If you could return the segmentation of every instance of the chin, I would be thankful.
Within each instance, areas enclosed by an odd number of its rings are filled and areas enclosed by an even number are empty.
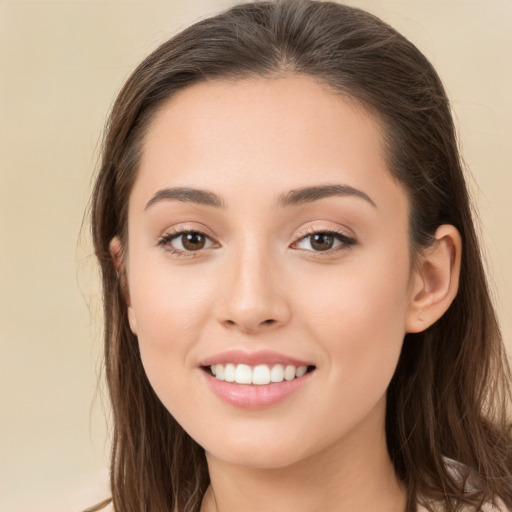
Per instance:
[[[261,447],[253,449],[246,447],[244,449],[236,452],[233,450],[220,450],[216,449],[214,453],[206,451],[207,457],[212,457],[227,464],[257,470],[274,470],[283,469],[294,465],[302,460],[302,454],[292,453],[286,453],[285,451],[263,450]]]
[[[264,440],[259,436],[253,436],[246,438],[240,436],[235,439],[231,438],[229,442],[214,440],[211,444],[212,450],[206,449],[206,455],[227,464],[254,469],[283,469],[297,464],[324,450],[328,446],[311,445],[305,441],[311,437],[288,432],[282,436],[264,436]]]

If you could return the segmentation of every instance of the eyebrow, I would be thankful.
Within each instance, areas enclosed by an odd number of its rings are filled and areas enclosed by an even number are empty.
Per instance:
[[[340,197],[353,196],[363,199],[376,208],[376,204],[372,200],[367,194],[360,190],[347,185],[323,185],[319,186],[307,187],[293,190],[281,196],[278,201],[278,206],[282,207],[299,205],[330,197],[336,196]]]
[[[280,196],[277,202],[277,207],[286,207],[299,205],[316,201],[321,199],[335,196],[342,197],[351,196],[361,198],[376,208],[376,204],[372,200],[367,194],[360,190],[347,185],[322,185],[301,188],[292,190]],[[174,187],[159,190],[147,203],[145,209],[147,209],[155,203],[165,200],[177,200],[183,202],[187,202],[219,208],[226,208],[226,204],[219,196],[212,192],[204,190],[187,187]]]
[[[183,202],[189,202],[213,207],[220,208],[225,208],[226,206],[220,197],[213,193],[208,191],[193,188],[183,187],[176,187],[172,188],[167,188],[159,190],[147,203],[145,209],[147,209],[154,204],[163,200],[177,200]]]

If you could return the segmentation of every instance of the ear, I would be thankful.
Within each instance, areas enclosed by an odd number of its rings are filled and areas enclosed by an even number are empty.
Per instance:
[[[123,248],[120,239],[116,236],[109,242],[109,251],[115,268],[117,273],[120,288],[127,306],[127,311],[130,328],[135,335],[137,334],[137,325],[130,297],[123,253]]]
[[[434,243],[423,251],[419,256],[412,280],[410,304],[406,319],[406,332],[410,333],[421,332],[433,324],[447,311],[458,291],[462,247],[460,234],[453,225],[442,225],[436,230]]]

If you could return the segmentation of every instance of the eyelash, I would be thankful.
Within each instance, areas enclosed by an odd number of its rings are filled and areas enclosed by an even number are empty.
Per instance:
[[[207,234],[202,231],[195,229],[181,229],[165,234],[159,238],[157,245],[163,247],[167,251],[175,256],[182,257],[195,257],[199,256],[203,249],[199,249],[196,251],[188,251],[174,248],[170,244],[173,240],[181,237],[187,234],[194,234],[199,235],[211,241],[211,238]]]
[[[308,228],[301,232],[297,241],[291,245],[295,245],[302,241],[315,235],[323,235],[332,236],[341,243],[336,247],[323,251],[303,250],[314,253],[315,255],[324,256],[322,255],[328,256],[341,251],[345,251],[357,244],[357,240],[349,236],[344,232],[334,229],[322,229]]]
[[[344,251],[357,244],[356,240],[350,237],[341,231],[330,229],[320,230],[312,228],[308,228],[301,233],[297,241],[293,242],[292,246],[297,244],[315,235],[320,235],[334,236],[341,244],[328,250],[322,251],[318,251],[303,249],[308,252],[314,253],[320,256],[327,256],[340,251]],[[190,229],[186,230],[179,230],[167,233],[159,238],[157,245],[162,247],[167,251],[176,256],[181,257],[197,257],[205,248],[194,251],[188,251],[174,248],[170,243],[175,239],[187,234],[195,234],[206,238],[215,244],[207,234],[197,229]]]

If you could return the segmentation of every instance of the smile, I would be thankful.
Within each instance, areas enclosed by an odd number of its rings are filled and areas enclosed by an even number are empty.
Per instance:
[[[249,353],[242,351],[231,351],[213,357],[202,362],[200,368],[208,387],[216,396],[229,405],[244,409],[260,409],[277,405],[298,392],[318,373],[315,365],[270,351],[261,351],[253,353]]]
[[[209,367],[211,373],[216,379],[228,382],[240,384],[265,385],[273,383],[280,383],[284,381],[290,381],[304,376],[308,371],[308,366],[300,366],[276,364],[272,365],[261,364],[256,366],[251,366],[247,364],[239,364],[229,363],[227,364],[216,364]]]

